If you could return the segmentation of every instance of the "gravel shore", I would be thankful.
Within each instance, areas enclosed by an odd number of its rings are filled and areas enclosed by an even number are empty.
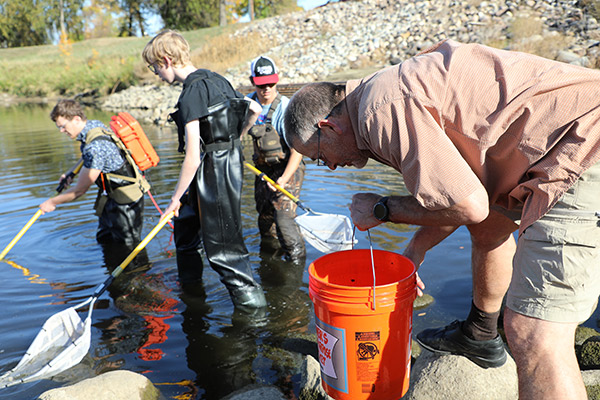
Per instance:
[[[281,84],[305,83],[324,80],[337,80],[335,76],[359,77],[365,68],[380,68],[401,62],[443,39],[450,38],[457,41],[481,43],[511,50],[532,52],[548,58],[588,67],[597,67],[600,56],[600,31],[598,21],[594,18],[595,8],[580,8],[577,1],[558,0],[500,1],[454,0],[438,0],[407,2],[392,0],[362,0],[330,3],[312,10],[258,20],[235,33],[241,36],[261,36],[267,45],[264,53],[275,60],[280,70]],[[128,110],[137,118],[161,124],[165,124],[168,113],[172,112],[181,89],[179,85],[170,86],[158,84],[130,88],[112,95],[103,100],[101,107],[110,111]],[[225,74],[235,87],[242,88],[248,84],[249,61],[228,69]]]

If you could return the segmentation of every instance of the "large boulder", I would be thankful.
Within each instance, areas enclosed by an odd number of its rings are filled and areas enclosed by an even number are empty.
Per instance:
[[[230,394],[221,400],[286,400],[286,398],[283,394],[278,388],[274,386],[260,385],[251,385],[247,387]]]
[[[322,386],[320,366],[319,362],[315,358],[310,355],[307,355],[304,360],[302,367],[301,390],[299,396],[300,400],[333,400],[325,391]]]
[[[45,392],[40,395],[39,400],[88,400],[92,399],[97,400],[156,400],[160,398],[160,393],[148,378],[140,374],[124,370],[118,370],[105,373],[96,377],[82,381],[72,385],[54,389]]]
[[[509,356],[506,363],[502,367],[485,369],[478,366],[463,356],[447,355],[439,356],[427,351],[423,351],[414,364],[411,371],[410,389],[403,399],[412,400],[445,400],[450,399],[473,400],[518,400],[518,385],[515,361]]]

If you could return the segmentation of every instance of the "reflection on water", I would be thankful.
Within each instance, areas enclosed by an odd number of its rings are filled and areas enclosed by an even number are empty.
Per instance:
[[[264,314],[249,317],[235,312],[226,289],[213,270],[205,265],[203,285],[192,295],[185,295],[179,290],[171,228],[167,226],[149,243],[146,249],[121,275],[95,305],[92,320],[92,344],[89,353],[80,364],[51,381],[47,380],[0,390],[0,399],[33,398],[48,389],[120,368],[143,373],[156,384],[167,399],[218,399],[251,383],[276,384],[291,398],[298,394],[300,377],[297,367],[302,355],[284,351],[290,342],[306,343],[305,336],[315,332],[312,304],[309,298],[307,267],[287,263],[259,237],[252,191],[254,176],[247,170],[242,196],[244,235],[256,276],[262,282],[269,306]],[[94,290],[125,257],[128,250],[102,248],[95,240],[97,218],[93,215],[94,189],[87,195],[39,218],[1,262],[3,283],[0,287],[0,374],[15,365],[47,318],[91,296]],[[33,215],[42,201],[55,194],[58,177],[79,159],[79,145],[58,132],[48,117],[50,107],[20,106],[0,110],[0,248],[4,247]],[[429,308],[415,312],[413,331],[466,317],[471,298],[470,253],[468,232],[461,228],[428,255],[420,273],[436,302]],[[301,200],[315,211],[347,215],[352,193],[366,191],[384,194],[406,194],[400,175],[372,161],[363,169],[342,169],[331,171],[308,162]],[[167,205],[178,176],[182,156],[176,153],[176,135],[172,129],[143,126],[162,161],[148,172],[155,200],[163,208]],[[402,252],[415,228],[403,225],[383,225],[371,231],[374,248]],[[145,210],[144,235],[159,221],[159,213],[147,197]],[[356,231],[359,248],[368,248],[369,242],[365,232]],[[91,111],[89,117],[109,122],[110,114]],[[307,264],[321,255],[307,245]],[[306,354],[317,349],[304,346]]]

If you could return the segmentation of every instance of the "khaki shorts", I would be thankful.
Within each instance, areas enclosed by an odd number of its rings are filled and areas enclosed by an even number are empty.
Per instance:
[[[555,322],[580,323],[588,319],[595,310],[600,292],[600,162],[583,174],[579,180],[573,185],[549,213],[526,229],[519,238],[513,264],[513,272],[511,284],[507,296],[507,306],[514,311],[527,316]]]

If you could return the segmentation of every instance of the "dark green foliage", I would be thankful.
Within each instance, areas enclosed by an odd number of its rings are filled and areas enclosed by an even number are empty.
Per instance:
[[[142,0],[119,0],[119,5],[125,16],[119,29],[119,36],[135,36],[139,33],[140,36],[145,36],[147,29],[146,15],[150,14],[152,11],[152,5],[148,1]]]
[[[59,37],[60,31],[60,9],[62,4],[64,26],[71,40],[81,40],[83,36],[83,21],[79,11],[83,5],[83,0],[64,0],[60,2],[53,0],[0,0],[0,47],[19,47],[48,44]]]
[[[40,2],[33,0],[0,0],[0,47],[12,47],[29,46],[47,43],[49,40],[47,29],[47,22],[44,16],[44,6]]]
[[[180,31],[191,30],[218,25],[219,21],[219,0],[156,0],[156,6],[159,13],[163,20],[165,28],[180,30]]]

